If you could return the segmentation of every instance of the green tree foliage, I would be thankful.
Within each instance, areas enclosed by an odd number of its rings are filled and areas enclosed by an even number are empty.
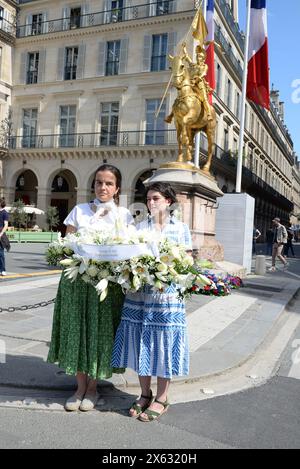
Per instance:
[[[50,206],[47,208],[46,215],[46,220],[50,231],[53,231],[53,228],[57,226],[59,223],[59,216],[57,207]]]
[[[10,220],[13,226],[19,229],[21,228],[19,227],[26,227],[27,225],[28,219],[28,215],[25,211],[24,209],[25,205],[24,204],[21,200],[16,200],[12,205],[12,209],[10,215]]]

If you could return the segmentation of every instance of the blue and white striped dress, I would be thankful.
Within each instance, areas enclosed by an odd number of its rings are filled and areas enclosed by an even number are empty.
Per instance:
[[[178,299],[175,285],[171,285],[164,293],[155,292],[148,286],[141,292],[127,295],[123,306],[121,322],[117,330],[112,357],[112,366],[130,368],[134,370],[141,376],[156,376],[170,379],[174,376],[189,375],[189,353],[184,301]],[[187,225],[179,221],[174,217],[170,217],[169,221],[162,232],[165,237],[177,243],[186,245],[189,250],[192,244],[190,232]],[[138,229],[145,229],[154,230],[151,219],[150,219],[138,225]]]

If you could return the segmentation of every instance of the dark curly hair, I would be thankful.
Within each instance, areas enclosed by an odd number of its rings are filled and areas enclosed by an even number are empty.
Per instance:
[[[147,195],[149,191],[154,191],[158,192],[164,197],[171,200],[171,204],[173,204],[178,203],[178,202],[175,191],[169,183],[159,182],[157,182],[152,184],[146,188],[146,192],[145,196],[147,201]]]

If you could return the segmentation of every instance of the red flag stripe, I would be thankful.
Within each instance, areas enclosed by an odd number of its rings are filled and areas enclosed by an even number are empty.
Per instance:
[[[264,44],[261,48],[250,60],[248,64],[247,94],[247,98],[259,105],[260,105],[268,109],[270,108],[270,102],[269,95],[270,97],[269,80],[269,71],[267,66],[268,62],[268,40],[266,39]]]

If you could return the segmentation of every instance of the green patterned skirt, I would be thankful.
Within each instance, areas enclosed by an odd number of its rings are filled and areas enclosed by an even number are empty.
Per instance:
[[[76,375],[78,371],[85,373],[94,379],[101,379],[110,378],[113,373],[123,373],[125,369],[116,369],[111,367],[111,358],[115,334],[120,322],[121,314],[124,298],[121,288],[117,285],[110,286],[108,295],[104,301],[100,303],[99,297],[94,287],[84,282],[78,277],[73,284],[62,274],[57,294],[54,312],[51,343],[47,361],[51,363],[56,363],[70,375]]]

